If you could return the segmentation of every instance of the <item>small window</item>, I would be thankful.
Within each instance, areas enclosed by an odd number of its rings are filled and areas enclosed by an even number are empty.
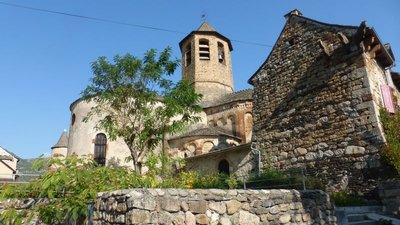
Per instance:
[[[225,58],[224,45],[220,42],[218,42],[218,58],[219,62],[225,64]]]
[[[224,159],[220,161],[218,167],[219,173],[223,174],[221,173],[223,173],[227,175],[231,174],[230,173],[229,168],[229,162],[226,160]]]
[[[203,39],[199,41],[199,56],[200,60],[210,60],[210,56],[209,41],[204,39]]]
[[[74,113],[71,118],[71,126],[73,126],[76,120],[76,116]]]
[[[190,65],[192,61],[191,54],[191,44],[188,44],[185,50],[185,66],[189,66]]]
[[[106,151],[107,139],[105,134],[101,133],[99,134],[97,134],[95,140],[94,159],[100,166],[105,166],[106,160]]]

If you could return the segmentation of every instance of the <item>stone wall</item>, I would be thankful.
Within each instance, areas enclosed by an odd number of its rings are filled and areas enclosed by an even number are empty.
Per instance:
[[[379,146],[385,141],[379,123],[378,109],[382,105],[379,86],[386,82],[384,72],[370,55],[352,41],[357,31],[357,27],[331,25],[292,15],[286,24],[268,59],[250,80],[254,87],[254,131],[260,150],[266,153],[262,161],[265,168],[270,164],[276,168],[306,167],[310,175],[316,175],[324,180],[328,188],[339,190],[349,188],[356,192],[366,193],[376,188],[377,180],[385,175],[379,153]]]
[[[215,189],[205,190],[161,189],[133,189],[101,193],[99,193],[94,205],[94,212],[92,220],[94,225],[107,224],[185,224],[191,225],[200,224],[218,224],[225,225],[232,224],[251,225],[264,224],[336,224],[336,220],[333,203],[323,191],[308,191],[300,192],[293,190],[219,190]]]
[[[187,164],[187,169],[192,170],[199,171],[204,174],[215,173],[219,172],[219,166],[222,161],[225,160],[228,162],[229,168],[229,174],[234,175],[238,178],[242,180],[246,178],[250,175],[255,173],[257,168],[256,162],[258,161],[254,158],[254,154],[251,154],[251,144],[247,144],[221,150],[215,151],[210,153],[187,158],[186,160]]]
[[[398,215],[400,215],[400,180],[396,179],[398,180],[390,180],[382,182],[379,183],[379,196],[384,206],[384,211],[389,214]]]

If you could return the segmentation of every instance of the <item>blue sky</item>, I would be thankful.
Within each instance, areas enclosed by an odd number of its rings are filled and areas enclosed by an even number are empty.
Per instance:
[[[395,54],[400,60],[400,1],[394,0],[390,1],[342,0],[331,1],[313,0],[304,1],[294,0],[269,1],[263,0],[256,1],[220,0],[178,0],[137,1],[129,0],[74,0],[0,0],[0,83],[1,87],[0,106],[0,145],[23,158],[33,158],[45,153],[50,153],[50,148],[58,139],[63,129],[68,129],[70,117],[69,105],[80,96],[80,92],[85,88],[91,76],[90,63],[100,56],[111,57],[116,54],[130,53],[141,57],[145,51],[151,48],[162,49],[170,45],[176,57],[180,58],[179,41],[202,23],[201,15],[206,13],[208,22],[219,32],[232,40],[234,50],[232,55],[235,90],[250,88],[246,81],[265,60],[283,27],[285,21],[283,15],[295,8],[299,9],[304,16],[328,23],[348,25],[359,25],[361,21],[366,20],[370,26],[375,28],[383,42],[392,44]],[[177,33],[159,31],[77,18],[7,6],[1,3],[9,3],[62,12],[178,31]],[[268,46],[246,44],[241,42],[250,42],[261,43]],[[180,79],[180,68],[174,75],[175,80]],[[398,65],[394,70],[399,71]]]

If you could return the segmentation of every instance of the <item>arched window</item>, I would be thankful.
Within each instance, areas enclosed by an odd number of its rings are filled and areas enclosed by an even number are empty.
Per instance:
[[[190,65],[192,61],[191,54],[191,43],[190,43],[186,46],[185,53],[185,66],[189,66]]]
[[[201,39],[199,42],[199,56],[200,60],[210,60],[210,56],[209,41],[205,39]]]
[[[220,173],[224,173],[228,175],[230,174],[229,169],[229,162],[226,160],[224,159],[220,161],[218,165],[219,174]]]
[[[76,115],[74,114],[76,113],[72,114],[71,121],[71,126],[73,126],[76,120]]]
[[[227,121],[227,129],[230,129],[231,130],[233,135],[235,136],[237,135],[236,130],[236,125],[235,118],[234,116],[230,116]]]
[[[224,45],[220,42],[218,42],[218,58],[219,62],[225,64],[225,60]]]
[[[105,134],[101,133],[100,133],[96,135],[95,141],[94,156],[94,160],[101,166],[105,166],[106,160],[106,151],[107,139]]]

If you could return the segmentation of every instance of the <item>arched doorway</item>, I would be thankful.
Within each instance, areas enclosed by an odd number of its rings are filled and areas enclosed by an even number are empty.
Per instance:
[[[224,173],[228,175],[230,174],[229,169],[229,162],[226,160],[224,159],[220,161],[218,167],[219,173]]]

